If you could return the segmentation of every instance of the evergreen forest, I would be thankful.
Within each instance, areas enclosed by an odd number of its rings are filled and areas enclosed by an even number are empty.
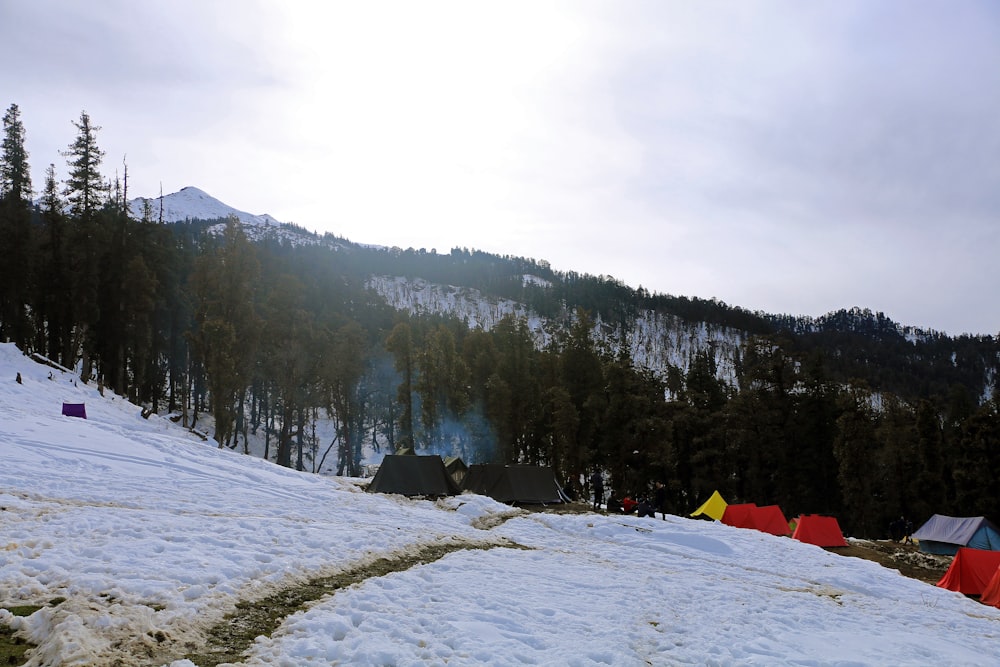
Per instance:
[[[468,463],[504,462],[550,465],[571,494],[587,498],[589,472],[601,469],[615,493],[645,494],[657,480],[668,488],[668,510],[685,516],[717,489],[729,501],[780,505],[788,516],[812,512],[834,514],[849,535],[883,538],[891,521],[903,514],[918,525],[933,513],[1000,518],[1000,424],[996,386],[1000,349],[996,337],[907,329],[878,313],[856,308],[813,318],[751,312],[719,301],[659,294],[626,286],[611,277],[556,271],[543,261],[456,248],[449,251],[370,247],[288,226],[287,233],[251,240],[237,219],[163,223],[151,204],[138,216],[129,211],[128,170],[108,178],[97,127],[83,111],[64,152],[66,178],[50,163],[43,184],[32,184],[20,109],[12,103],[4,114],[0,178],[0,340],[78,374],[80,380],[196,429],[207,428],[220,446],[248,452],[251,438],[264,441],[264,456],[280,465],[315,472],[331,461],[338,475],[361,475],[365,453],[411,447],[418,453],[460,454]],[[738,333],[741,339],[733,379],[719,376],[719,352],[711,344],[689,351],[686,364],[652,369],[635,364],[624,347],[595,335],[595,323],[617,326],[623,337],[638,313],[649,311]],[[487,298],[516,300],[553,324],[541,345],[523,318],[506,317],[490,329],[472,328],[458,316],[398,311],[366,285],[371,275],[399,276],[477,290]],[[315,434],[320,419],[334,424],[334,438],[320,443]]]

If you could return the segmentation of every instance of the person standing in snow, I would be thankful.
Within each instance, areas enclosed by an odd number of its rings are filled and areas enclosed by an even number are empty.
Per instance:
[[[653,503],[653,507],[654,511],[661,511],[663,520],[665,521],[667,497],[667,491],[663,481],[656,481],[654,490]]]
[[[593,511],[599,511],[603,502],[604,490],[603,478],[599,470],[595,469],[591,477],[591,484],[594,496],[593,505]]]

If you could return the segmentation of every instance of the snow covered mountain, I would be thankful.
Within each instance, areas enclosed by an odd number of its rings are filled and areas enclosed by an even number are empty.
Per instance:
[[[179,222],[196,219],[217,219],[235,216],[245,225],[256,226],[280,225],[281,223],[268,214],[255,215],[234,208],[222,202],[196,187],[188,186],[175,193],[153,198],[140,197],[129,201],[129,213],[137,219],[143,219],[147,205],[152,220],[168,222]]]

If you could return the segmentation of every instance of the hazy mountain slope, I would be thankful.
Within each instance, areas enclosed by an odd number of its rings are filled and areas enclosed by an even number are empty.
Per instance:
[[[990,336],[963,336],[959,338],[896,323],[883,315],[860,307],[845,309],[816,318],[781,314],[754,313],[711,300],[648,293],[617,283],[614,279],[553,271],[546,261],[502,256],[456,248],[446,255],[420,250],[367,246],[328,235],[322,236],[277,221],[269,216],[244,213],[191,186],[162,198],[132,200],[130,209],[139,216],[146,200],[152,208],[153,219],[158,219],[161,200],[166,222],[199,219],[217,220],[233,214],[243,222],[246,235],[253,241],[324,245],[354,257],[342,267],[395,309],[418,315],[447,315],[461,319],[471,328],[491,329],[504,315],[524,318],[540,346],[550,343],[552,335],[570,325],[578,308],[586,310],[594,320],[594,340],[617,352],[624,343],[635,365],[663,376],[672,368],[684,373],[697,353],[711,351],[720,378],[735,386],[742,346],[754,335],[783,335],[786,352],[802,356],[819,352],[834,365],[834,376],[841,381],[862,378],[874,389],[913,396],[947,392],[953,384],[963,384],[982,399],[992,396],[1000,369],[1000,345]],[[221,223],[209,230],[221,231]]]

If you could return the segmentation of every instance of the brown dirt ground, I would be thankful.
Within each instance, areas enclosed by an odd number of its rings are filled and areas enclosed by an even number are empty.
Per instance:
[[[877,541],[856,541],[847,547],[831,548],[827,550],[847,557],[861,558],[877,562],[885,567],[897,570],[904,575],[933,585],[937,583],[950,566],[952,558],[948,556],[938,556],[920,553],[915,545],[898,543],[888,540]]]

